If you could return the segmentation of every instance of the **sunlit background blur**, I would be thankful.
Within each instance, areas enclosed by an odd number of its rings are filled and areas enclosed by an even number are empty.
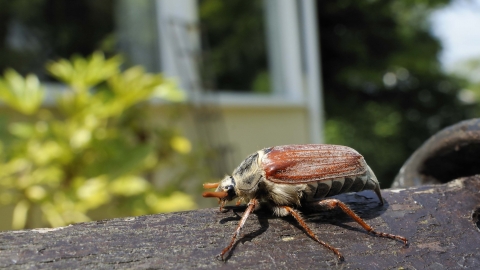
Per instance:
[[[362,153],[378,177],[383,188],[389,187],[402,164],[423,141],[443,127],[478,115],[480,90],[480,1],[418,0],[411,1],[217,0],[0,0],[0,217],[0,230],[66,225],[77,222],[117,217],[186,210],[215,205],[215,200],[201,199],[201,183],[217,181],[225,174],[229,173],[249,154],[262,148],[280,144],[330,143],[350,146]]]

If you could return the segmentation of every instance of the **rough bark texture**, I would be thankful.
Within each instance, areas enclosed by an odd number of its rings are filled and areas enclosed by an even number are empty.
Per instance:
[[[194,211],[107,220],[77,224],[59,228],[0,232],[0,268],[25,269],[74,269],[83,268],[106,269],[155,269],[215,268],[236,269],[308,269],[329,268],[390,269],[422,269],[447,269],[467,267],[480,268],[480,233],[478,217],[480,212],[480,176],[473,176],[441,185],[430,185],[403,190],[383,190],[386,205],[379,206],[375,193],[368,191],[336,197],[348,204],[376,230],[406,236],[411,243],[407,248],[399,241],[369,235],[361,227],[340,211],[334,210],[310,213],[304,213],[309,227],[323,240],[338,248],[345,257],[345,262],[339,263],[333,253],[309,238],[292,218],[277,218],[261,211],[250,216],[239,239],[226,262],[218,261],[215,256],[227,245],[239,219],[233,211],[219,214],[218,209],[205,209]],[[239,216],[243,208],[237,208]]]

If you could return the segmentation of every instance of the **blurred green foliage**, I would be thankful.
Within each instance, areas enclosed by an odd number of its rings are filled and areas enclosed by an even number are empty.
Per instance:
[[[327,143],[347,145],[356,149],[363,154],[384,187],[389,187],[401,166],[414,151],[429,137],[442,128],[473,116],[472,106],[457,98],[465,83],[457,77],[446,74],[442,69],[437,57],[441,49],[441,44],[430,32],[429,19],[430,11],[448,4],[451,0],[371,1],[340,0],[336,1],[316,1],[320,39],[323,92],[326,116],[325,137]],[[269,87],[266,73],[257,68],[266,66],[265,38],[263,21],[265,17],[262,1],[235,1],[203,0],[199,4],[200,19],[206,30],[205,39],[209,42],[210,58],[218,85],[229,90],[235,81],[254,82],[254,86],[243,85],[243,89],[263,89]]]
[[[460,78],[464,81],[465,87],[460,91],[459,95],[459,99],[463,101],[464,103],[469,104],[473,107],[475,117],[480,117],[480,76],[477,74],[480,74],[480,58],[476,57],[464,61],[460,61],[453,66],[450,71],[452,75],[456,76]]]
[[[440,43],[429,31],[428,16],[433,9],[449,3],[449,0],[381,1],[365,1],[344,0],[340,1],[317,1],[321,41],[320,40],[326,119],[326,142],[351,146],[363,154],[384,187],[389,187],[402,164],[426,139],[442,128],[472,116],[471,107],[458,99],[457,95],[464,84],[455,77],[445,74],[442,70],[437,56],[441,49]]]
[[[145,73],[139,66],[120,71],[121,57],[105,59],[102,53],[95,53],[87,59],[79,57],[49,63],[47,69],[52,76],[66,84],[66,88],[59,92],[52,104],[45,100],[46,91],[35,75],[22,76],[13,70],[7,70],[0,79],[0,100],[13,110],[2,109],[0,120],[0,205],[15,205],[13,213],[13,229],[31,227],[33,211],[40,211],[44,220],[51,226],[61,226],[71,223],[90,220],[92,212],[107,207],[110,212],[102,214],[102,218],[116,216],[136,215],[195,208],[195,204],[191,197],[179,191],[179,180],[185,172],[172,172],[163,189],[156,188],[150,176],[160,169],[169,172],[174,165],[188,162],[191,145],[169,122],[163,127],[158,121],[160,117],[168,119],[167,115],[149,115],[153,110],[151,104],[158,98],[168,101],[183,101],[182,92],[177,89],[175,83],[159,75]]]
[[[87,183],[82,190],[101,189],[101,182],[111,188],[105,200],[118,207],[120,213],[145,213],[154,202],[168,199],[178,187],[178,181],[187,177],[187,169],[168,176],[175,179],[162,186],[163,193],[150,196],[148,192],[133,194],[152,184],[142,171],[149,175],[158,167],[167,172],[171,164],[195,167],[192,155],[178,154],[188,152],[189,143],[171,128],[156,128],[146,119],[153,119],[144,108],[148,93],[139,89],[152,89],[158,80],[135,67],[122,73],[118,71],[118,58],[82,60],[78,58],[73,61],[62,60],[48,67],[53,76],[70,85],[58,98],[54,108],[38,108],[45,97],[37,78],[31,75],[23,77],[8,69],[0,84],[0,99],[20,114],[0,119],[1,153],[2,167],[9,163],[10,169],[0,171],[1,183],[0,203],[19,202],[16,217],[25,217],[28,209],[42,200],[58,206],[53,200],[62,200],[53,190],[66,190],[71,198],[77,197],[78,182]],[[384,187],[388,187],[404,161],[424,141],[441,128],[475,115],[472,99],[480,95],[479,84],[470,84],[468,90],[461,90],[467,83],[442,72],[437,56],[442,46],[430,33],[428,17],[432,9],[448,4],[452,0],[370,1],[339,0],[335,1],[316,1],[319,27],[324,101],[326,114],[326,142],[351,146],[364,155]],[[85,56],[96,49],[112,52],[115,47],[114,17],[115,1],[0,0],[0,70],[11,66],[22,74],[33,72],[43,80],[51,79],[42,71],[45,60],[78,53]],[[201,75],[207,89],[252,90],[259,92],[269,92],[268,58],[265,43],[264,1],[222,0],[200,0],[198,5],[206,56]],[[26,176],[41,175],[51,166],[51,174],[58,173],[48,185],[43,183],[32,189],[33,193],[22,184],[22,189],[15,188]],[[175,88],[165,81],[162,92],[153,91],[150,95],[162,95],[167,99],[175,97]],[[124,181],[137,181],[135,187],[124,189],[120,196]],[[109,173],[114,170],[137,178],[132,180]],[[45,194],[37,201],[29,199],[26,194]],[[41,161],[38,149],[50,154]],[[29,153],[28,163],[20,158],[21,153]],[[141,161],[127,163],[126,158]],[[6,190],[2,187],[13,181]]]
[[[57,0],[0,0],[0,72],[7,68],[12,68],[21,74],[34,73],[43,81],[50,79],[45,71],[44,66],[49,59],[66,58],[74,54],[87,56],[97,49],[107,53],[113,53],[115,49],[114,20],[115,0],[104,0],[100,1],[92,0],[69,1]]]
[[[238,92],[252,91],[259,93],[269,93],[271,89],[266,46],[266,34],[264,0],[231,0],[227,1],[219,0],[198,0],[199,18],[202,30],[202,46],[206,51],[203,56],[206,61],[202,65],[200,70],[205,89],[216,90],[220,89]]]

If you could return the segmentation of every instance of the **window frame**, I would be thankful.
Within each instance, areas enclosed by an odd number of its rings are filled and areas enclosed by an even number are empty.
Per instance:
[[[202,90],[197,65],[189,54],[193,54],[200,52],[200,39],[198,31],[198,13],[197,0],[156,0],[157,23],[158,27],[159,60],[161,68],[161,72],[167,76],[177,78],[180,85],[186,92],[190,102],[207,103],[213,102],[222,107],[230,106],[257,107],[300,107],[306,109],[309,119],[311,143],[319,143],[323,141],[322,129],[323,125],[323,108],[321,100],[321,82],[319,58],[318,33],[315,0],[265,0],[267,51],[272,84],[272,92],[267,94],[249,93],[236,93],[224,91],[216,91]]]

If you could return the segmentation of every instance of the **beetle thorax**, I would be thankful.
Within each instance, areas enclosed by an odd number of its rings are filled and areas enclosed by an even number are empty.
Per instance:
[[[235,181],[235,189],[237,196],[241,197],[242,199],[247,200],[251,199],[256,196],[259,186],[262,181],[264,176],[261,169],[260,164],[260,159],[263,155],[263,151],[258,151],[245,159],[234,171],[232,175]]]

